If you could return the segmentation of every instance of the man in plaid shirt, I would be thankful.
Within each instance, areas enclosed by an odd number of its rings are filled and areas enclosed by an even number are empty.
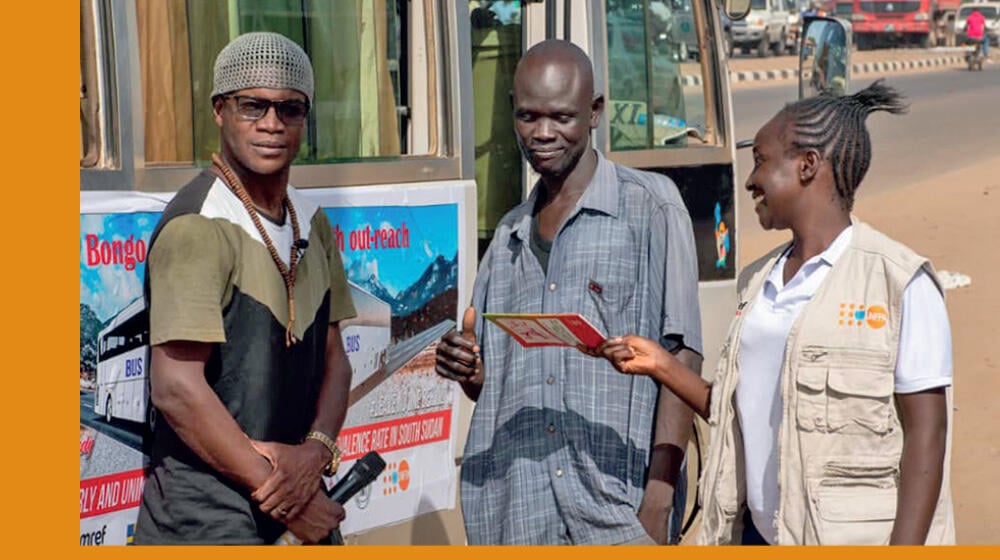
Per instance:
[[[605,99],[594,91],[591,63],[584,52],[570,42],[549,40],[530,48],[516,69],[513,93],[515,127],[523,154],[541,177],[528,200],[509,212],[501,221],[477,275],[471,307],[466,310],[462,333],[453,331],[442,337],[437,356],[437,373],[457,381],[476,403],[461,472],[462,507],[469,544],[665,544],[675,489],[692,421],[692,411],[671,393],[648,378],[620,375],[607,363],[570,348],[523,348],[495,325],[483,322],[481,312],[514,313],[577,312],[610,336],[639,331],[655,339],[692,367],[700,369],[701,340],[695,247],[690,218],[675,185],[667,177],[612,164],[591,146],[590,131],[598,126]]]

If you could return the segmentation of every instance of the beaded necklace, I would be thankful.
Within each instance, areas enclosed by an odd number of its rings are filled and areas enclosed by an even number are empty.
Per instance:
[[[293,333],[295,319],[294,290],[295,271],[299,260],[299,253],[297,242],[300,237],[299,225],[295,209],[290,198],[286,193],[283,202],[289,214],[293,232],[293,243],[288,267],[284,264],[259,218],[256,208],[246,190],[239,179],[229,166],[217,153],[212,153],[213,166],[217,168],[223,180],[235,195],[239,198],[263,240],[276,266],[284,281],[286,289],[289,314],[289,319],[286,329],[286,348],[299,341]]]

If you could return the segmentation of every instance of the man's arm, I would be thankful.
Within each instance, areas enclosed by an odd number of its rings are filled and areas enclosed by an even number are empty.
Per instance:
[[[336,438],[345,420],[352,376],[352,369],[343,345],[339,322],[330,323],[326,344],[326,366],[325,375],[318,399],[317,415],[310,429],[320,431]]]
[[[645,529],[657,544],[667,544],[668,536],[668,520],[671,512],[675,488],[691,431],[694,411],[662,384],[659,388],[653,443],[648,476],[642,502],[639,511],[639,519]],[[674,356],[693,372],[700,372],[702,357],[690,349],[682,348]]]
[[[183,442],[213,469],[225,477],[250,490],[256,489],[268,476],[271,470],[267,460],[256,451],[247,437],[206,381],[204,368],[212,349],[212,344],[187,341],[172,341],[153,346],[151,350],[151,394],[152,402]]]
[[[321,441],[310,438],[297,445],[288,445],[272,442],[255,442],[255,446],[273,463],[274,470],[270,477],[251,496],[260,502],[260,509],[278,519],[294,519],[321,485],[321,474],[332,459],[332,453]],[[326,341],[326,366],[317,401],[316,414],[310,429],[322,433],[335,440],[345,420],[351,382],[352,370],[344,348],[338,321],[330,324]]]
[[[649,268],[651,272],[651,287],[661,294],[651,302],[658,306],[651,316],[660,317],[657,334],[678,338],[674,357],[697,376],[701,370],[701,326],[698,302],[698,265],[694,235],[690,217],[673,182],[659,175],[656,180],[666,181],[672,202],[660,205],[650,214],[649,241]],[[672,508],[673,496],[692,426],[694,412],[669,389],[660,384],[653,432],[654,436],[645,491],[639,512],[640,520],[652,538],[659,544],[666,544],[668,519]]]

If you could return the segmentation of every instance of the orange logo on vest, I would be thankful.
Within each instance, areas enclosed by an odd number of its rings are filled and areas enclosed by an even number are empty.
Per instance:
[[[845,303],[840,303],[838,326],[857,327],[861,327],[866,325],[873,329],[878,329],[882,328],[887,324],[888,318],[888,313],[884,306],[876,305],[866,306],[865,304]]]
[[[874,329],[880,329],[886,325],[888,318],[888,312],[883,306],[873,305],[868,308],[866,316],[866,321],[869,326]]]

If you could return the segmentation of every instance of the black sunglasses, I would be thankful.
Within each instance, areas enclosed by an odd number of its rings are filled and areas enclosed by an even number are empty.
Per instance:
[[[224,95],[226,99],[235,99],[237,112],[240,117],[245,120],[256,121],[264,117],[273,105],[279,119],[287,125],[298,125],[303,123],[309,111],[309,103],[298,99],[280,100],[271,100],[251,96],[237,95]]]

